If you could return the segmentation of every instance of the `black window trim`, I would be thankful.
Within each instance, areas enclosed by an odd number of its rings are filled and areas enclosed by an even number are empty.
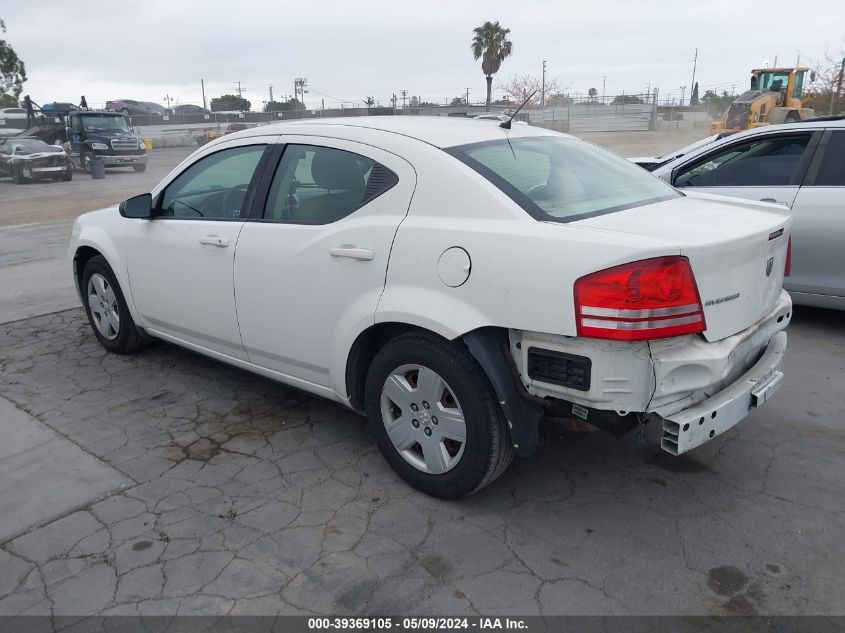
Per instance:
[[[192,221],[241,222],[247,221],[253,212],[253,204],[257,185],[265,169],[274,145],[272,141],[264,140],[264,141],[224,147],[209,153],[194,161],[173,178],[157,195],[154,201],[154,211],[151,219],[157,221]],[[161,215],[164,195],[168,188],[188,170],[198,163],[210,157],[225,151],[261,145],[265,147],[253,173],[247,188],[244,200],[244,209],[250,209],[249,213],[238,218],[198,217],[188,216],[184,217],[166,216]]]
[[[812,129],[808,130],[790,130],[786,132],[776,132],[757,135],[736,140],[718,148],[711,147],[709,151],[685,164],[676,167],[672,172],[671,183],[681,191],[688,186],[704,188],[715,187],[792,187],[801,186],[810,164],[818,146],[822,130]],[[745,144],[786,137],[802,136],[808,133],[811,135],[803,155],[789,183],[784,185],[687,185],[679,186],[675,184],[682,171],[686,172],[710,161],[714,155],[721,154],[734,148]]]
[[[835,132],[845,136],[845,128],[829,128],[824,130],[817,149],[806,175],[802,186],[813,187],[836,188],[844,188],[845,184],[839,185],[817,185],[817,179],[827,152],[828,146]]]
[[[276,225],[299,226],[329,226],[350,217],[364,207],[395,187],[400,182],[400,177],[396,172],[377,160],[361,153],[328,145],[322,145],[315,143],[291,142],[279,140],[269,156],[260,181],[257,186],[248,221]],[[343,217],[333,222],[322,224],[312,224],[294,223],[280,220],[264,218],[270,190],[274,179],[288,146],[324,148],[341,151],[360,156],[380,165],[394,175],[395,181],[391,186],[383,190],[377,195],[367,200]]]
[[[484,165],[467,154],[467,150],[471,150],[476,148],[501,144],[502,138],[444,148],[443,151],[469,167],[487,180],[537,221],[561,223],[568,223],[639,207],[645,206],[685,196],[681,191],[672,192],[665,195],[571,216],[558,218],[549,214],[527,196],[506,180]],[[539,137],[521,137],[513,139],[507,139],[510,144],[517,144],[526,140],[534,140]]]

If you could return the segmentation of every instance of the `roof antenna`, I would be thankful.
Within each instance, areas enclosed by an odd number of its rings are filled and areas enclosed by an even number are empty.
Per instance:
[[[500,123],[500,127],[506,129],[511,129],[511,125],[514,118],[525,105],[531,100],[538,90],[534,90],[528,97],[516,110],[513,114],[509,120]]]

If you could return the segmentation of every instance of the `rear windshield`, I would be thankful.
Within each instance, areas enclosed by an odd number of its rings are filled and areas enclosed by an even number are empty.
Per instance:
[[[682,196],[676,190],[635,164],[591,144],[574,138],[549,136],[544,137],[505,139],[449,148],[446,151],[477,171],[538,220],[567,222],[662,201]]]

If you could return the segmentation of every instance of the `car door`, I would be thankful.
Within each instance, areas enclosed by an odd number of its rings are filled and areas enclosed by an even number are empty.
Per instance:
[[[368,145],[318,137],[285,136],[281,156],[274,170],[267,169],[266,201],[262,214],[246,223],[238,241],[235,260],[236,301],[242,340],[252,363],[307,383],[344,393],[345,356],[358,332],[374,322],[374,314],[384,286],[389,254],[396,231],[408,211],[417,178],[410,164],[395,155]],[[332,367],[344,367],[332,373]]]
[[[11,145],[8,141],[0,142],[0,175],[5,176],[11,176],[10,162],[11,160]]]
[[[845,129],[826,130],[808,171],[807,176],[793,204],[795,219],[792,234],[793,244],[792,269],[785,285],[791,291],[845,297]]]
[[[820,134],[812,129],[800,132],[777,133],[755,136],[717,148],[696,157],[672,172],[672,184],[681,189],[779,203],[791,207],[808,166]]]
[[[260,174],[269,154],[269,144],[277,137],[252,137],[214,146],[187,167],[156,194],[153,220],[133,220],[137,223],[127,234],[127,266],[132,296],[143,325],[153,333],[193,346],[246,361],[246,354],[240,339],[234,301],[233,268],[235,246]]]

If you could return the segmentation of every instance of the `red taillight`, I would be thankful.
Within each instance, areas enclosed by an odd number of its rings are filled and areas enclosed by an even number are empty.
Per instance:
[[[788,243],[784,271],[784,276],[786,277],[790,276],[791,270],[792,246],[791,235],[788,241]]]
[[[702,305],[692,270],[687,257],[669,256],[638,261],[610,268],[578,279],[574,286],[577,332],[579,336],[627,341],[663,338],[702,332],[706,328]]]

